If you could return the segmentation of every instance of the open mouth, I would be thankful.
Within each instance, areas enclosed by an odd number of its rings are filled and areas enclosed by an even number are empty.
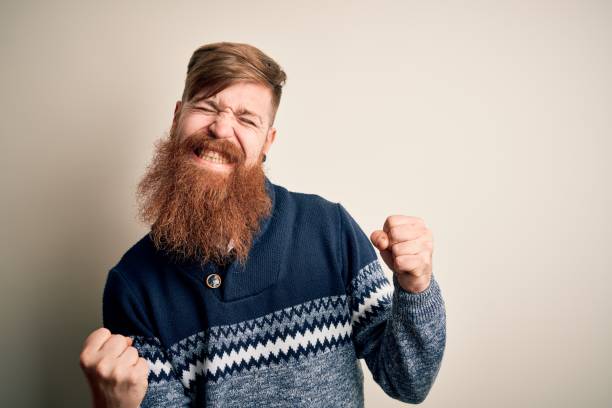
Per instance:
[[[199,158],[213,163],[220,164],[228,164],[232,161],[226,156],[224,154],[217,151],[208,149],[200,148],[196,148],[193,153]]]

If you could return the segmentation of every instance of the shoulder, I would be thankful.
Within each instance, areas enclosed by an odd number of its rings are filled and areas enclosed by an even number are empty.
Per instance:
[[[116,267],[121,268],[129,267],[141,262],[151,260],[156,254],[156,250],[150,237],[148,232],[131,246],[123,255],[118,262]]]
[[[164,294],[169,287],[176,283],[178,274],[172,272],[170,262],[161,252],[157,250],[148,233],[137,241],[124,253],[120,259],[108,272],[105,287],[105,298],[119,298],[124,297],[132,299],[135,303],[144,305],[147,299],[165,299]]]
[[[282,186],[274,185],[276,198],[278,204],[280,209],[294,213],[296,217],[302,218],[307,217],[315,217],[312,222],[316,220],[325,221],[339,222],[340,210],[340,204],[330,200],[318,194],[313,193],[292,191]]]
[[[150,276],[152,270],[158,268],[163,260],[160,254],[155,247],[148,233],[142,237],[127,250],[113,268],[129,281],[138,281],[141,275]]]
[[[355,219],[341,202],[336,202],[329,199],[318,194],[313,193],[292,191],[282,186],[274,185],[276,208],[276,212],[280,219],[289,219],[299,225],[307,228],[316,227],[319,231],[323,226],[326,231],[335,234],[337,233],[343,235],[349,234],[365,235]]]
[[[148,236],[145,236],[128,249],[117,264],[111,268],[107,275],[102,298],[103,315],[103,324],[114,333],[126,335],[139,335],[148,337],[152,336],[152,327],[145,304],[142,290],[148,268],[143,268],[143,264],[150,263],[153,247],[148,241]]]

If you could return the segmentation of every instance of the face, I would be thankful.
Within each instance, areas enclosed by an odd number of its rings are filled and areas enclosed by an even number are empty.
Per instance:
[[[262,84],[242,81],[230,86],[213,96],[205,99],[201,99],[201,94],[196,95],[192,100],[184,103],[178,100],[175,110],[173,127],[178,138],[183,139],[197,132],[202,132],[215,139],[219,139],[220,145],[229,146],[229,149],[219,149],[215,152],[211,150],[194,152],[193,161],[200,167],[219,174],[227,174],[233,171],[236,166],[235,160],[222,153],[236,153],[232,156],[241,156],[244,161],[244,166],[248,168],[260,164],[263,157],[268,151],[276,136],[276,129],[272,127],[270,122],[272,115],[272,93],[270,89]]]
[[[139,184],[138,190],[140,219],[151,225],[151,237],[157,248],[181,259],[195,259],[204,264],[210,260],[220,263],[236,258],[242,263],[246,262],[254,234],[258,231],[260,220],[271,212],[271,201],[265,189],[265,175],[261,163],[262,155],[268,151],[277,132],[270,126],[272,93],[267,87],[253,83],[241,82],[229,87],[208,99],[195,98],[187,103],[177,103],[170,137],[159,142],[152,164]]]

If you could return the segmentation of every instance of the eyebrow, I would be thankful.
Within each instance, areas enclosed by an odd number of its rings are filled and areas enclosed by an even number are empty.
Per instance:
[[[249,110],[240,104],[236,109],[235,114],[240,115],[245,115],[243,114],[250,115],[256,117],[259,121],[262,126],[263,122],[261,117],[257,114]],[[194,104],[201,102],[207,103],[213,107],[218,110],[220,108],[219,107],[216,102],[210,99],[206,99],[200,98],[194,101]]]

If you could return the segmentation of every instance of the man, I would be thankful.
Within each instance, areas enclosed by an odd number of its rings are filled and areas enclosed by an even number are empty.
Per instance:
[[[152,226],[150,232],[125,253],[108,275],[103,296],[103,327],[88,335],[80,355],[81,366],[90,382],[95,407],[247,406],[363,407],[363,376],[358,359],[363,358],[377,383],[391,397],[414,404],[424,400],[438,374],[445,346],[445,309],[440,289],[432,274],[432,234],[420,218],[400,215],[387,216],[382,228],[367,237],[344,207],[316,195],[292,192],[270,182],[261,168],[277,134],[273,125],[286,75],[276,62],[256,48],[246,44],[224,42],[206,45],[196,50],[190,60],[182,100],[177,102],[169,137],[158,144],[156,154],[138,189],[141,218]],[[372,243],[394,274],[392,283],[385,278]]]

